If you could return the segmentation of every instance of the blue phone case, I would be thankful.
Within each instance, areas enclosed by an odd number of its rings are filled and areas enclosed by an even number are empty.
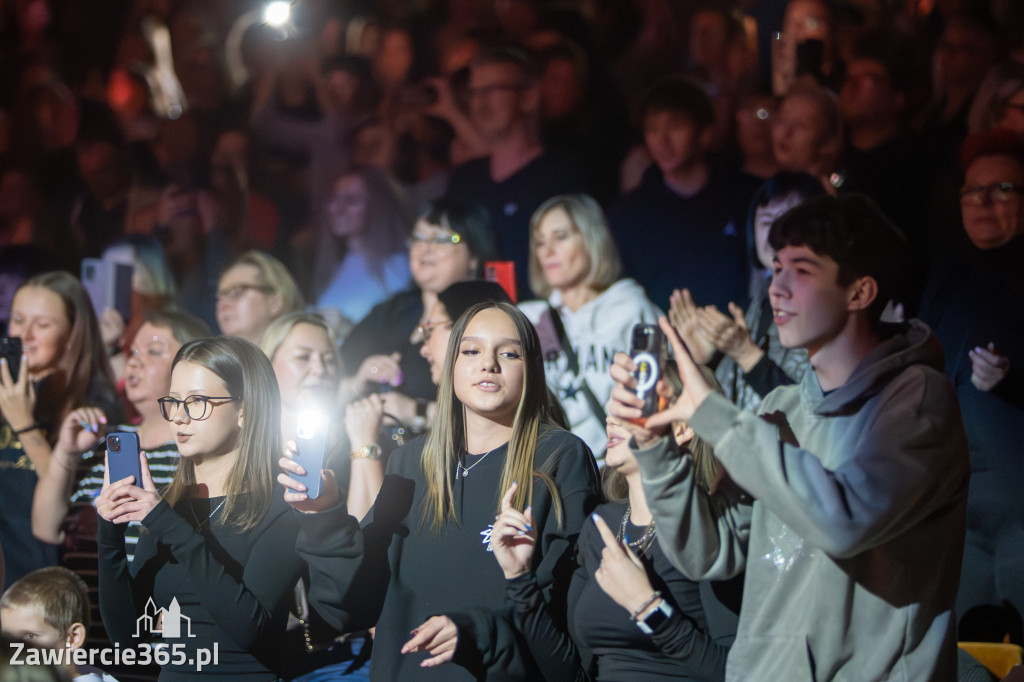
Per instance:
[[[321,472],[324,467],[327,450],[328,425],[326,418],[299,427],[296,437],[297,452],[293,460],[300,464],[307,472],[306,476],[291,475],[307,487],[307,494],[309,499],[315,499],[319,497],[321,490]]]
[[[142,488],[142,478],[140,460],[140,446],[137,434],[132,432],[115,432],[107,435],[106,440],[110,478],[111,483],[131,476],[135,477],[134,485]]]

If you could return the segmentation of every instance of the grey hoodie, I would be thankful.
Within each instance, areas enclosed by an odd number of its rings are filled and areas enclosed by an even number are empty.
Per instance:
[[[721,578],[746,570],[739,631],[727,663],[727,680],[904,680],[912,682],[957,679],[954,605],[963,548],[965,504],[969,472],[965,437],[954,392],[943,374],[942,348],[925,324],[913,321],[866,356],[843,386],[825,395],[813,370],[806,373],[801,384],[775,389],[761,405],[762,418],[740,411],[719,394],[711,395],[692,416],[691,427],[711,444],[733,480],[754,498],[708,496],[694,486],[692,457],[670,455],[667,438],[636,454],[663,548],[680,569],[692,579]]]

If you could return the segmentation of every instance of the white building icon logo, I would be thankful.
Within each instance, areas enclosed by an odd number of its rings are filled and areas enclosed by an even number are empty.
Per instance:
[[[134,637],[139,638],[147,634],[160,635],[164,638],[182,638],[182,621],[185,622],[185,637],[196,637],[191,630],[191,618],[181,615],[181,610],[176,598],[173,598],[168,609],[157,607],[151,596],[146,605],[144,614],[137,618],[137,625]]]

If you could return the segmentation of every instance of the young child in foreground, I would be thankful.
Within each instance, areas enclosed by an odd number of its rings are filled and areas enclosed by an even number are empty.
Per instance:
[[[59,662],[75,682],[117,682],[113,677],[90,665],[76,665],[73,661],[83,659],[73,653],[84,647],[89,621],[89,604],[87,586],[81,578],[65,567],[55,566],[36,570],[16,581],[0,598],[0,624],[3,634],[25,644],[21,658],[27,665],[53,660],[53,656],[47,656],[40,650],[47,649],[60,652]],[[17,652],[12,651],[12,664],[17,658]],[[12,644],[12,648],[18,648],[18,644]]]

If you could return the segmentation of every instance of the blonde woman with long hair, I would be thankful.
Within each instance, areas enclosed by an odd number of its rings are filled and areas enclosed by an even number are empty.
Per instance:
[[[301,484],[283,473],[278,479],[289,489],[284,498],[301,510],[315,513],[304,525],[296,546],[309,564],[312,580],[309,598],[319,613],[345,631],[377,624],[370,678],[377,680],[477,680],[499,670],[503,679],[536,679],[539,672],[530,654],[517,646],[517,637],[506,619],[512,607],[505,599],[505,579],[491,555],[490,534],[504,491],[518,481],[512,505],[531,516],[538,537],[533,566],[544,593],[556,601],[564,600],[568,577],[556,570],[571,558],[580,527],[599,499],[597,472],[593,457],[579,438],[552,425],[549,418],[542,359],[536,332],[522,313],[511,304],[490,302],[471,307],[454,324],[438,392],[437,415],[430,433],[392,453],[381,492],[361,527],[348,515],[328,472],[319,499],[306,500]],[[280,463],[287,472],[303,473],[287,458]],[[451,660],[458,664],[432,669]]]
[[[138,624],[157,609],[180,610],[181,637],[162,636],[174,654],[161,671],[160,680],[230,677],[247,680],[278,680],[281,667],[280,655],[292,589],[301,575],[301,562],[293,550],[301,517],[293,512],[274,491],[275,460],[281,444],[280,396],[271,362],[254,343],[233,336],[193,340],[177,351],[172,368],[169,395],[158,400],[181,457],[173,482],[162,493],[155,488],[144,455],[140,457],[142,480],[106,481],[96,503],[99,521],[100,602],[102,619],[113,642],[135,645]],[[139,521],[144,525],[129,575],[123,531],[128,521]],[[212,650],[217,644],[219,665],[200,670],[193,664],[200,649]]]

